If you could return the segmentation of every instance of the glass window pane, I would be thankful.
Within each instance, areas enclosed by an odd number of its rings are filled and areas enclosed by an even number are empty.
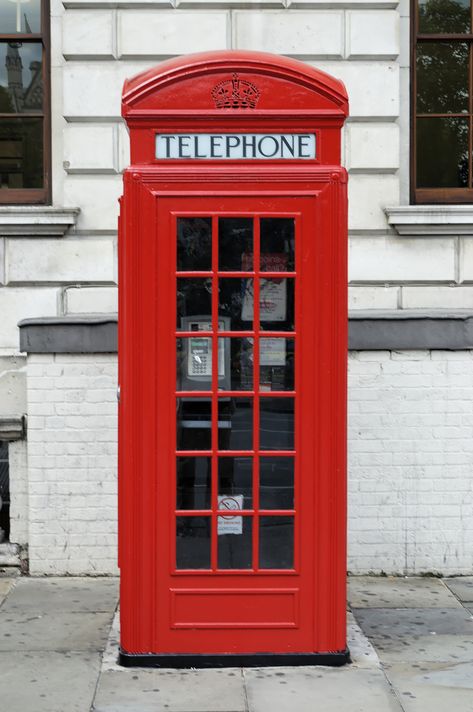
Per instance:
[[[176,517],[176,569],[210,569],[210,557],[211,521],[210,517]]]
[[[294,398],[280,397],[278,398],[260,398],[260,450],[290,450],[294,449]]]
[[[239,509],[252,509],[252,490],[253,474],[252,470],[253,462],[252,458],[248,457],[220,457],[218,461],[218,491],[219,497],[234,497],[239,504]]]
[[[294,389],[295,340],[291,338],[276,338],[261,338],[259,342],[260,352],[260,391],[285,391]]]
[[[0,119],[0,189],[34,189],[43,187],[43,119]]]
[[[18,2],[11,0],[0,0],[0,28],[1,32],[6,34],[17,33],[28,34],[41,32],[41,0],[18,0]]]
[[[294,567],[294,521],[293,517],[287,517],[270,516],[266,517],[260,517],[259,546],[259,567],[263,569],[290,569]]]
[[[189,451],[193,450],[200,451],[211,449],[211,402],[210,398],[197,398],[186,397],[177,399],[176,417],[177,421],[177,449]]]
[[[253,271],[253,218],[219,218],[219,270],[224,271]]]
[[[210,509],[211,458],[207,457],[176,457],[176,480],[177,484],[176,501],[176,508],[180,510],[205,509]]]
[[[219,400],[218,409],[218,446],[220,450],[252,450],[253,444],[253,400],[250,398],[223,398]]]
[[[253,279],[223,278],[219,280],[219,321],[223,319],[223,330],[246,331],[253,329]]]
[[[260,279],[260,328],[268,330],[289,331],[294,330],[294,278],[285,278],[283,279]]]
[[[177,349],[176,354],[177,358],[176,385],[176,390],[211,390],[212,382],[212,337],[202,337],[196,335],[196,337],[182,338],[177,338]],[[223,373],[223,364],[222,369],[218,369]]]
[[[42,112],[43,106],[42,51],[42,44],[38,42],[14,42],[0,41],[0,113],[19,113]],[[4,31],[0,23],[0,31]]]
[[[293,509],[294,505],[294,457],[260,457],[260,473],[259,477],[260,485],[260,509]]]
[[[177,271],[210,271],[212,264],[211,240],[212,234],[212,229],[211,218],[204,217],[204,218],[199,217],[183,218],[181,217],[177,219]]]
[[[211,278],[177,278],[177,329],[187,331],[202,331],[211,330]]]
[[[448,118],[431,118],[417,119],[417,188],[455,188],[468,187],[468,154],[469,132],[468,119]]]
[[[424,34],[431,33],[465,33],[470,32],[470,0],[418,0],[419,20],[419,32]]]
[[[459,113],[468,111],[469,63],[469,49],[467,43],[441,42],[420,42],[417,46],[417,113]]]
[[[218,568],[223,569],[248,569],[252,567],[252,517],[248,516],[244,517],[238,516],[227,515],[218,517]]]
[[[260,224],[261,250],[260,267],[261,271],[270,271],[274,272],[287,271],[293,271],[295,267],[295,262],[294,251],[295,247],[294,218],[261,218]]]
[[[224,338],[219,338],[219,349],[222,353],[222,360],[224,364],[224,377],[219,380],[219,385],[222,390],[251,390],[253,387],[253,339],[249,338],[234,338],[226,337]]]

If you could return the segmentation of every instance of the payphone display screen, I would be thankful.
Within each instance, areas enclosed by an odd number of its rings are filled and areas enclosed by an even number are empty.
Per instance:
[[[296,283],[295,260],[295,218],[286,216],[211,215],[177,218],[176,327],[176,570],[286,570],[294,568],[295,496],[295,364],[297,341],[295,314]]]

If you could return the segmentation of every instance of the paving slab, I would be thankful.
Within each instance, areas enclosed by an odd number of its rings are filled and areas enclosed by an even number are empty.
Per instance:
[[[436,608],[430,609],[421,608],[397,609],[372,608],[368,609],[353,609],[354,614],[364,633],[370,638],[380,638],[387,639],[397,637],[415,639],[420,636],[433,634],[440,635],[445,634],[467,636],[473,636],[473,619],[470,613],[462,607],[453,609],[449,608],[445,609]]]
[[[460,607],[460,604],[441,579],[424,577],[391,577],[357,576],[348,578],[348,600],[352,608],[439,608]]]
[[[43,614],[25,613],[21,615],[4,611],[3,606],[0,610],[0,651],[67,651],[104,650],[113,615],[112,613],[49,613]]]
[[[17,580],[16,586],[4,604],[3,609],[11,612],[32,611],[36,613],[99,612],[107,612],[115,609],[118,599],[118,578],[80,578],[76,577],[66,578],[32,578],[26,577]]]
[[[371,670],[346,666],[342,668],[314,667],[245,669],[244,673],[247,687],[248,703],[249,712],[312,712],[317,709],[326,712],[402,712],[402,708],[390,688],[383,673],[380,669]]]
[[[12,578],[6,578],[0,577],[0,606],[4,602],[6,598],[11,591],[16,580]]]
[[[100,668],[100,655],[96,653],[60,653],[52,652],[30,653],[0,653],[0,708],[5,712],[89,712]]]
[[[423,663],[406,665],[407,664],[387,664],[385,668],[386,674],[400,699],[405,712],[444,712],[450,709],[456,709],[462,712],[473,712],[473,667],[472,663],[445,664]]]
[[[379,658],[374,648],[369,640],[364,634],[352,613],[348,611],[347,616],[347,641],[351,659],[353,666],[362,667],[379,667],[380,663]]]
[[[445,584],[462,603],[471,603],[473,606],[473,577],[457,577],[453,578],[447,578],[443,580]]]
[[[241,669],[181,670],[163,669],[159,670],[136,668],[123,669],[119,671],[107,670],[101,674],[93,707],[94,712],[246,712],[246,702],[243,676]]]
[[[371,641],[383,664],[387,662],[407,662],[411,663],[428,662],[443,662],[447,663],[468,662],[473,665],[473,636],[445,635],[425,635],[415,639],[396,637],[391,638],[373,637]]]

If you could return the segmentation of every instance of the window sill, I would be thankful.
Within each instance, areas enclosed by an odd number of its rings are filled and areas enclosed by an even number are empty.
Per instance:
[[[9,441],[23,439],[25,436],[25,417],[10,417],[0,416],[0,440],[5,441]]]
[[[418,205],[414,206],[385,207],[388,222],[397,232],[401,236],[430,237],[455,235],[473,235],[473,205]]]
[[[11,236],[18,237],[63,237],[69,229],[75,225],[81,208],[71,208],[36,206],[0,206],[0,237],[7,237]]]

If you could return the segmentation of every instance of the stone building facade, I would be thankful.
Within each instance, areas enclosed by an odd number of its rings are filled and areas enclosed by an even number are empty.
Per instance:
[[[254,49],[292,56],[328,72],[345,82],[350,99],[350,115],[343,137],[343,162],[349,172],[349,306],[351,313],[349,456],[349,570],[356,572],[471,574],[473,563],[473,321],[473,207],[467,202],[413,204],[411,192],[410,155],[410,72],[411,14],[417,3],[404,0],[128,0],[51,0],[51,198],[48,205],[0,204],[0,441],[8,444],[9,495],[9,533],[0,544],[0,564],[28,560],[31,573],[116,574],[116,340],[117,278],[116,255],[118,202],[122,189],[121,171],[129,164],[128,136],[119,114],[123,80],[175,55],[217,49]],[[22,342],[21,350],[18,325],[24,319]]]

